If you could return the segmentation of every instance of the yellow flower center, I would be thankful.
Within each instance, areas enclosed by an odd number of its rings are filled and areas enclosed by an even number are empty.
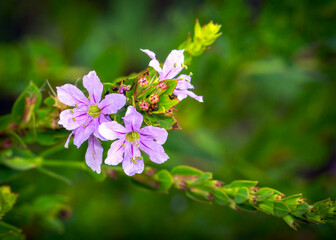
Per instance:
[[[88,115],[92,116],[94,118],[99,117],[101,112],[101,109],[97,106],[99,105],[91,105],[90,107],[89,105]]]
[[[139,133],[134,131],[127,133],[126,136],[126,140],[131,143],[132,143],[136,142],[139,138]]]

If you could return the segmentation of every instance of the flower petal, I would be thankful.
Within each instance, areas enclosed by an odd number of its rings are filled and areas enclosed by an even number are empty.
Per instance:
[[[105,163],[109,165],[118,165],[123,159],[123,154],[125,150],[125,146],[121,146],[125,143],[125,139],[124,138],[113,142],[111,145],[110,149],[108,151],[107,158],[105,159]]]
[[[187,97],[188,96],[189,96],[195,99],[200,102],[203,102],[203,98],[202,96],[198,96],[194,93],[188,90],[176,90],[176,88],[173,92],[177,97],[180,101]]]
[[[86,141],[95,130],[95,128],[94,124],[91,124],[92,122],[91,123],[86,126],[87,127],[81,126],[74,130],[74,137],[73,141],[74,145],[76,145],[78,149],[84,141]]]
[[[155,53],[147,49],[139,49],[148,55],[152,60],[150,61],[149,66],[153,67],[157,72],[161,73],[162,71],[162,69],[161,69],[159,61],[156,59],[155,54]]]
[[[159,144],[164,144],[167,139],[168,135],[168,132],[164,129],[159,127],[147,126],[139,130],[140,135],[141,139],[147,140],[151,140],[155,139]]]
[[[161,74],[160,75],[160,79],[162,80],[169,79],[173,79],[176,75],[182,71],[184,62],[184,56],[183,54],[184,50],[172,50],[170,54],[168,56],[163,65],[163,70]]]
[[[134,157],[140,157],[141,155],[139,148],[134,144],[127,142],[126,141],[124,160],[123,158],[122,166],[124,170],[124,171],[128,176],[132,176],[137,173],[139,174],[143,172],[144,168],[144,163],[142,158],[138,158],[134,159]]]
[[[133,106],[129,106],[127,109],[125,116],[124,118],[123,116],[124,123],[127,130],[128,131],[138,131],[140,128],[143,121],[143,115],[138,112],[137,112],[135,107]]]
[[[107,115],[103,115],[102,113],[99,117],[95,118],[93,124],[95,125],[95,129],[94,136],[103,141],[107,141],[107,139],[102,136],[99,132],[99,127],[102,123],[107,122],[111,122],[111,120],[109,116]]]
[[[71,84],[66,84],[60,87],[56,87],[57,91],[57,96],[59,100],[60,101],[64,104],[68,105],[69,106],[81,105],[85,105],[89,104],[89,101],[81,90],[80,90],[75,86]]]
[[[164,162],[168,159],[169,159],[168,155],[165,153],[163,147],[155,141],[145,140],[141,139],[143,140],[140,140],[140,149],[149,155],[151,161],[160,164]]]
[[[183,80],[189,82],[190,83],[191,81],[191,76],[190,75],[182,74],[178,77],[177,81],[178,80],[183,81]],[[193,86],[190,84],[191,85],[193,89]]]
[[[89,92],[90,100],[91,104],[97,103],[95,104],[97,104],[100,102],[102,93],[103,91],[103,85],[97,75],[95,71],[90,71],[88,74],[83,77],[83,85],[87,90]]]
[[[101,110],[101,113],[104,114],[114,114],[125,105],[126,101],[126,97],[122,94],[113,93],[105,96],[105,97],[98,105],[98,106]]]
[[[85,159],[87,164],[92,170],[97,172],[99,174],[101,171],[102,157],[103,153],[103,149],[98,139],[91,135],[88,142],[88,147],[85,155]]]
[[[71,138],[74,133],[74,131],[72,131],[68,137],[64,146],[66,148],[68,148],[69,143]]]
[[[151,59],[156,59],[155,53],[147,49],[139,49],[148,55]]]
[[[127,132],[125,127],[115,121],[110,121],[112,122],[106,122],[101,124],[98,129],[99,133],[105,138],[109,140],[114,140],[118,138],[123,138]]]
[[[69,109],[65,110],[60,113],[60,119],[58,123],[58,124],[62,125],[65,129],[69,130],[73,130],[77,128],[85,123],[89,117],[86,112],[85,110],[76,108],[74,109]]]

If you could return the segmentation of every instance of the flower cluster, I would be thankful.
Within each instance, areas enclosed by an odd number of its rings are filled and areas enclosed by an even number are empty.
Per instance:
[[[159,74],[159,79],[162,81],[168,79],[173,79],[186,67],[184,64],[184,56],[183,54],[184,50],[174,50],[169,54],[164,63],[161,69],[160,64],[156,57],[155,58],[155,53],[147,49],[140,49],[145,53],[152,59],[149,63],[149,66],[153,67]],[[192,89],[195,87],[190,83],[191,79],[190,75],[181,74],[176,80],[179,80],[177,84],[176,88],[173,93],[174,93],[180,101],[189,96],[193,98],[200,102],[203,102],[203,96],[198,96],[192,92],[187,89]]]
[[[94,171],[100,174],[103,155],[103,148],[100,141],[113,141],[104,162],[109,165],[117,165],[121,163],[124,170],[127,175],[131,176],[137,173],[142,173],[144,169],[144,161],[141,152],[146,153],[151,161],[160,164],[164,162],[169,158],[162,146],[166,141],[168,134],[165,128],[158,126],[153,126],[146,122],[147,126],[142,127],[144,121],[144,116],[137,111],[157,111],[156,114],[160,114],[159,108],[166,105],[158,105],[160,100],[165,101],[176,98],[180,101],[189,96],[203,103],[203,98],[195,94],[189,90],[195,88],[190,84],[191,76],[183,74],[176,78],[177,75],[185,68],[183,50],[173,50],[168,56],[162,67],[156,58],[154,53],[148,50],[142,50],[152,59],[148,65],[154,68],[158,75],[154,76],[155,80],[149,80],[149,73],[141,74],[132,82],[128,85],[123,84],[111,88],[112,93],[106,95],[102,98],[104,87],[94,70],[83,77],[83,85],[88,93],[88,97],[74,85],[66,84],[57,88],[57,96],[60,102],[73,108],[66,109],[60,113],[60,119],[58,123],[68,130],[72,131],[65,144],[66,149],[72,136],[73,136],[73,143],[79,148],[84,141],[88,140],[88,147],[85,156],[86,164]],[[145,92],[151,88],[151,92],[146,100],[136,98],[142,95],[138,92],[132,92],[134,85],[143,88]],[[115,115],[120,110],[128,105],[126,113],[123,119],[124,127],[121,121],[117,122],[115,117],[112,121],[111,114]],[[172,117],[174,108],[171,107],[165,112],[165,116]],[[175,81],[174,88],[168,91],[170,86],[166,80],[171,80]]]

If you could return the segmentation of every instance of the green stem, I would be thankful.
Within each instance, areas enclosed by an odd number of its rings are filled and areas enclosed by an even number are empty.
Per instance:
[[[55,160],[45,160],[40,163],[41,166],[59,167],[70,168],[74,168],[84,170],[88,169],[87,168],[84,162],[75,161],[71,161]]]
[[[309,205],[301,194],[288,196],[274,189],[266,187],[257,187],[258,182],[245,180],[233,181],[232,183],[224,185],[221,181],[212,179],[212,173],[206,172],[187,166],[177,166],[170,171],[164,170],[157,171],[153,168],[147,167],[142,175],[134,175],[133,179],[136,183],[148,189],[158,192],[163,192],[167,193],[172,187],[184,192],[190,198],[197,201],[205,203],[214,203],[224,206],[228,206],[237,211],[259,211],[277,217],[281,218],[292,228],[296,230],[300,223],[314,223],[316,224],[330,222],[336,220],[336,206],[335,201],[328,199]]]

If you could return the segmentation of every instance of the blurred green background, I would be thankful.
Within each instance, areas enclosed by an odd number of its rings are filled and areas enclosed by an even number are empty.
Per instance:
[[[0,1],[0,82],[1,104],[0,115],[10,113],[13,102],[32,80],[41,89],[46,97],[49,91],[45,84],[47,78],[53,87],[68,83],[74,83],[90,70],[95,69],[103,83],[120,76],[141,71],[147,67],[149,58],[138,49],[147,48],[157,53],[157,58],[164,61],[169,52],[186,39],[188,31],[192,33],[196,18],[204,25],[211,20],[222,25],[222,35],[202,56],[194,58],[190,69],[193,73],[194,93],[204,96],[204,104],[189,98],[181,102],[176,116],[183,130],[171,131],[165,148],[171,160],[157,167],[170,169],[178,164],[186,164],[214,173],[214,177],[228,183],[237,179],[260,180],[260,186],[269,186],[287,194],[303,193],[310,203],[328,198],[336,199],[336,80],[336,2],[299,0],[267,1],[258,0],[228,1],[213,0],[209,1],[156,1],[152,0],[136,1],[95,1],[35,0],[25,1]],[[62,213],[65,230],[44,223],[43,217],[28,221],[24,211],[10,211],[4,220],[23,229],[28,239],[97,239],[142,238],[183,239],[193,238],[222,239],[334,239],[336,232],[336,224],[314,225],[304,225],[296,232],[288,227],[282,220],[260,213],[235,212],[229,208],[197,203],[174,191],[167,195],[147,192],[134,186],[127,177],[97,181],[87,172],[71,170],[58,170],[73,181],[71,186],[33,170],[22,172],[19,178],[4,182],[12,187],[13,192],[19,193],[17,206],[35,203],[37,196],[52,195],[66,196],[72,208],[70,212]],[[53,159],[83,160],[86,148],[84,144],[78,151],[75,147],[55,153]]]

